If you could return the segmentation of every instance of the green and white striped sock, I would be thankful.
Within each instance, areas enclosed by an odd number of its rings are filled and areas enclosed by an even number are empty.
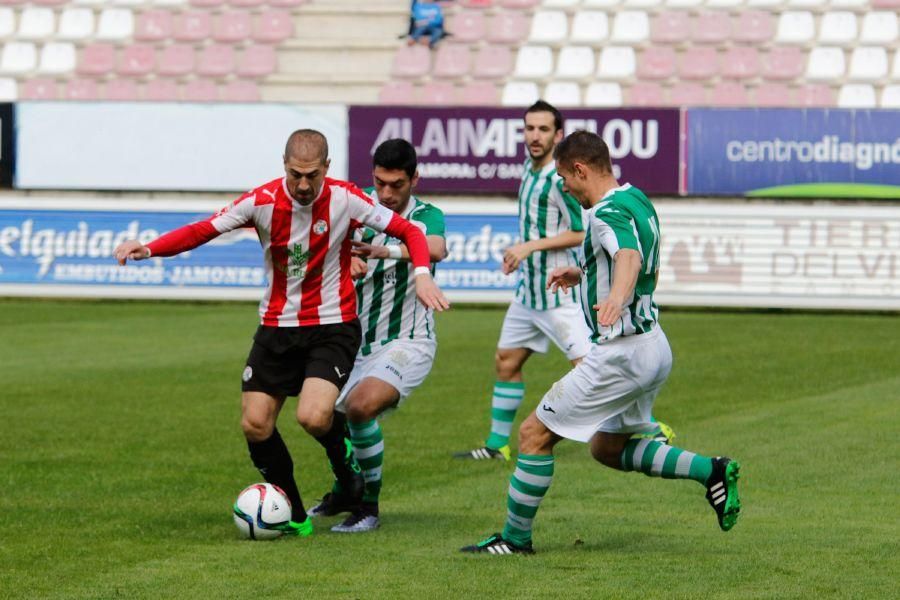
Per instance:
[[[516,469],[510,480],[507,505],[508,509],[507,520],[502,534],[503,538],[518,545],[524,545],[531,541],[532,523],[539,506],[552,481],[554,466],[554,455],[528,455],[520,454],[517,460]]]
[[[372,420],[365,423],[356,423],[348,422],[351,440],[354,448],[354,453],[362,471],[365,482],[365,487],[362,500],[367,503],[377,503],[382,483],[382,469],[384,453],[384,444],[382,431],[376,420]]]
[[[705,485],[712,471],[712,459],[658,442],[645,438],[641,439],[632,439],[627,442],[621,457],[622,471],[639,471],[652,477],[691,479]]]
[[[503,382],[497,381],[494,385],[492,400],[491,423],[491,432],[485,443],[486,447],[496,450],[508,444],[516,412],[524,397],[525,382]]]

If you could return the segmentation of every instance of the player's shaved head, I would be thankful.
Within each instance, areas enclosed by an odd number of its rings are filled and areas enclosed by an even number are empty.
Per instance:
[[[580,130],[572,133],[561,141],[554,150],[554,157],[557,163],[571,166],[577,162],[587,165],[602,173],[612,173],[612,168],[608,146],[600,136],[591,132]]]
[[[326,138],[321,132],[311,129],[300,129],[293,132],[288,139],[285,148],[284,155],[285,161],[293,158],[303,162],[310,162],[318,159],[323,165],[328,159],[328,144]]]

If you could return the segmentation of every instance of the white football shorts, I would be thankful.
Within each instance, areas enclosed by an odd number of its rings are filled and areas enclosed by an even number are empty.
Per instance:
[[[393,340],[382,346],[378,347],[368,356],[357,355],[351,374],[336,403],[335,409],[341,412],[346,412],[345,402],[348,395],[364,378],[373,377],[382,380],[395,388],[400,394],[400,404],[417,387],[423,383],[432,367],[436,351],[436,341],[427,339],[415,340]]]
[[[667,338],[658,324],[651,332],[616,338],[609,342],[594,345],[584,359],[550,388],[536,409],[536,417],[553,432],[565,438],[587,443],[596,432],[623,433],[642,433],[655,431],[656,425],[651,420],[653,402],[669,375],[672,365],[672,354]]]
[[[527,307],[517,301],[510,304],[503,322],[498,347],[502,349],[525,348],[541,353],[546,353],[551,340],[570,360],[584,357],[590,350],[592,344],[590,340],[591,333],[580,305],[573,303],[545,310],[538,310]]]

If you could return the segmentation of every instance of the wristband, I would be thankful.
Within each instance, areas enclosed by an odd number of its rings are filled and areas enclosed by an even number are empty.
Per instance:
[[[419,266],[421,267],[415,267],[414,271],[414,275],[416,276],[421,275],[429,275],[430,277],[431,273],[429,267]]]
[[[146,250],[146,254],[145,259],[149,259],[152,255],[152,251],[149,246],[145,246]]]
[[[399,245],[391,245],[387,246],[388,252],[388,257],[392,259],[398,260],[402,258],[402,253]]]

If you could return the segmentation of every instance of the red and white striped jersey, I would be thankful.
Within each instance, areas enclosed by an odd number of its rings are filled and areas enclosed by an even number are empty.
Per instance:
[[[407,221],[395,219],[395,213],[375,202],[351,183],[326,178],[320,196],[306,207],[293,200],[286,188],[283,177],[248,192],[208,219],[171,232],[148,244],[152,256],[171,256],[200,245],[221,234],[249,225],[256,229],[263,249],[269,284],[259,307],[262,325],[285,327],[310,326],[347,322],[356,318],[356,298],[354,284],[350,277],[351,235],[354,228],[364,225],[382,232],[390,228],[407,233]],[[417,254],[424,252],[426,266],[429,259],[423,235]]]

